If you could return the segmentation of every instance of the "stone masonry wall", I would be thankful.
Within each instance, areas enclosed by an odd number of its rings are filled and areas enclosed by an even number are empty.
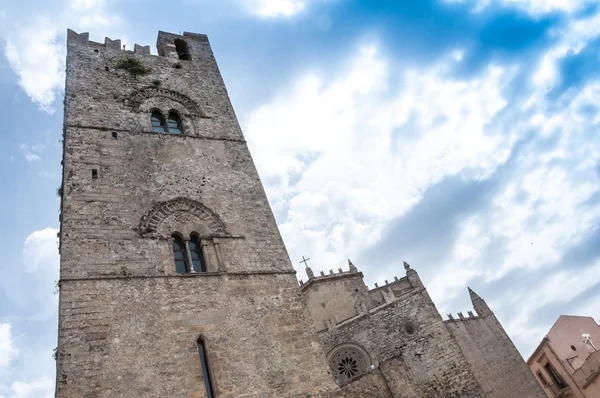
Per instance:
[[[471,366],[473,372],[486,394],[487,398],[504,398],[508,397],[531,398],[545,398],[546,396],[514,345],[494,315],[483,317],[472,317],[461,319],[444,321],[446,326],[461,349],[464,356]]]
[[[344,398],[394,398],[389,389],[385,377],[380,369],[377,368],[359,377],[351,383],[346,384],[341,388],[344,395]]]
[[[308,307],[310,315],[317,330],[324,330],[327,326],[327,321],[334,320],[333,323],[337,323],[358,315],[359,311],[358,304],[367,297],[367,288],[363,281],[363,277],[362,273],[348,273],[343,275],[338,274],[319,278],[326,278],[322,281],[315,280],[310,287],[303,289],[303,297],[304,301]]]
[[[69,32],[68,41],[60,247],[61,265],[57,375],[57,398],[131,397],[205,397],[196,343],[199,336],[203,336],[217,397],[257,397],[338,396],[339,392],[331,377],[305,306],[301,302],[294,272],[205,35],[186,34],[182,36],[161,33],[159,43],[165,56],[151,56],[147,48],[136,46],[136,52],[123,52],[118,41],[107,40],[105,45],[88,42],[86,35]],[[201,234],[209,267],[206,273],[180,275],[175,273],[170,234],[194,232]],[[150,115],[153,109],[178,111],[183,121],[183,135],[151,133]],[[152,71],[148,75],[135,77],[116,66],[127,56],[138,60]],[[172,51],[172,37],[182,38],[189,43],[192,61],[179,61]]]
[[[360,345],[370,356],[371,364],[380,368],[393,397],[422,398],[485,397],[459,348],[452,338],[425,289],[416,288],[411,291],[406,292],[395,301],[385,304],[362,316],[355,318],[336,327],[319,333],[321,340],[326,352],[331,352],[341,345],[350,343]],[[414,331],[404,326],[410,321],[414,327]]]

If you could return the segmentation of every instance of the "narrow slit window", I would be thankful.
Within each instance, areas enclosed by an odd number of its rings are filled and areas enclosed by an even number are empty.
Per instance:
[[[182,131],[181,126],[181,122],[178,114],[174,112],[170,112],[168,118],[168,129],[169,133],[176,134],[180,134]]]
[[[197,340],[197,345],[200,358],[203,379],[206,390],[206,398],[214,398],[214,393],[209,371],[205,346],[201,340]]]
[[[206,272],[206,265],[203,256],[201,243],[198,235],[191,235],[189,245],[192,265],[195,272]]]
[[[152,128],[152,132],[162,133],[165,132],[165,124],[164,119],[162,115],[159,111],[153,111],[152,114],[151,118]]]
[[[188,272],[188,266],[186,258],[186,250],[185,243],[181,237],[177,235],[173,235],[173,253],[176,271],[179,274],[184,274]]]
[[[92,179],[97,179],[98,177],[98,173],[97,169],[92,169]]]

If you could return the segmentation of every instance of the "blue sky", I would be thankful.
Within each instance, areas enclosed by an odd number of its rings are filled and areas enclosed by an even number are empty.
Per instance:
[[[0,174],[3,192],[0,203],[0,398],[51,397],[54,381],[52,350],[56,345],[56,302],[54,282],[58,279],[57,229],[59,201],[62,107],[66,28],[90,32],[91,40],[103,42],[104,36],[122,40],[130,49],[134,43],[155,45],[157,31],[208,33],[235,108],[299,277],[306,278],[298,262],[304,254],[315,271],[345,267],[348,257],[364,272],[369,285],[403,275],[403,259],[419,272],[441,313],[469,310],[467,284],[487,300],[524,356],[528,356],[560,313],[598,317],[600,294],[600,141],[598,137],[600,94],[600,8],[595,0],[425,0],[415,1],[285,0],[175,1],[98,0],[0,1],[0,110],[4,127],[0,136]]]

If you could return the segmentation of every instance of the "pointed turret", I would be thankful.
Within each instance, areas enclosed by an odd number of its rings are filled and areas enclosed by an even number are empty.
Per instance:
[[[352,260],[348,259],[349,271],[353,273],[359,272],[358,271],[356,267],[351,261]]]
[[[405,260],[403,263],[406,271],[406,274],[409,280],[413,286],[419,288],[424,287],[420,278],[415,270],[411,268],[411,267]]]
[[[469,287],[468,289],[473,307],[479,317],[486,317],[493,314],[493,313],[484,300]]]

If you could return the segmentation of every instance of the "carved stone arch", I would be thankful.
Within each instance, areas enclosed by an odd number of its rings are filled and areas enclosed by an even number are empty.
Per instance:
[[[329,366],[336,381],[339,384],[346,382],[359,376],[367,372],[371,364],[371,359],[367,351],[361,346],[355,343],[348,343],[341,344],[331,349],[327,356]]]
[[[181,104],[190,115],[203,117],[207,117],[196,101],[185,95],[176,91],[158,87],[159,86],[146,86],[129,94],[125,101],[125,105],[132,107],[136,111],[140,111],[141,104],[146,100],[155,97],[162,97],[167,98]]]
[[[171,200],[157,203],[147,214],[143,216],[140,226],[140,232],[143,237],[154,237],[169,236],[174,231],[166,230],[161,232],[161,225],[168,219],[181,224],[186,224],[193,223],[195,233],[199,223],[206,227],[204,234],[215,235],[229,235],[226,225],[215,212],[201,203],[192,199],[179,197]],[[201,230],[196,232],[202,234]],[[185,232],[192,232],[191,230]]]

